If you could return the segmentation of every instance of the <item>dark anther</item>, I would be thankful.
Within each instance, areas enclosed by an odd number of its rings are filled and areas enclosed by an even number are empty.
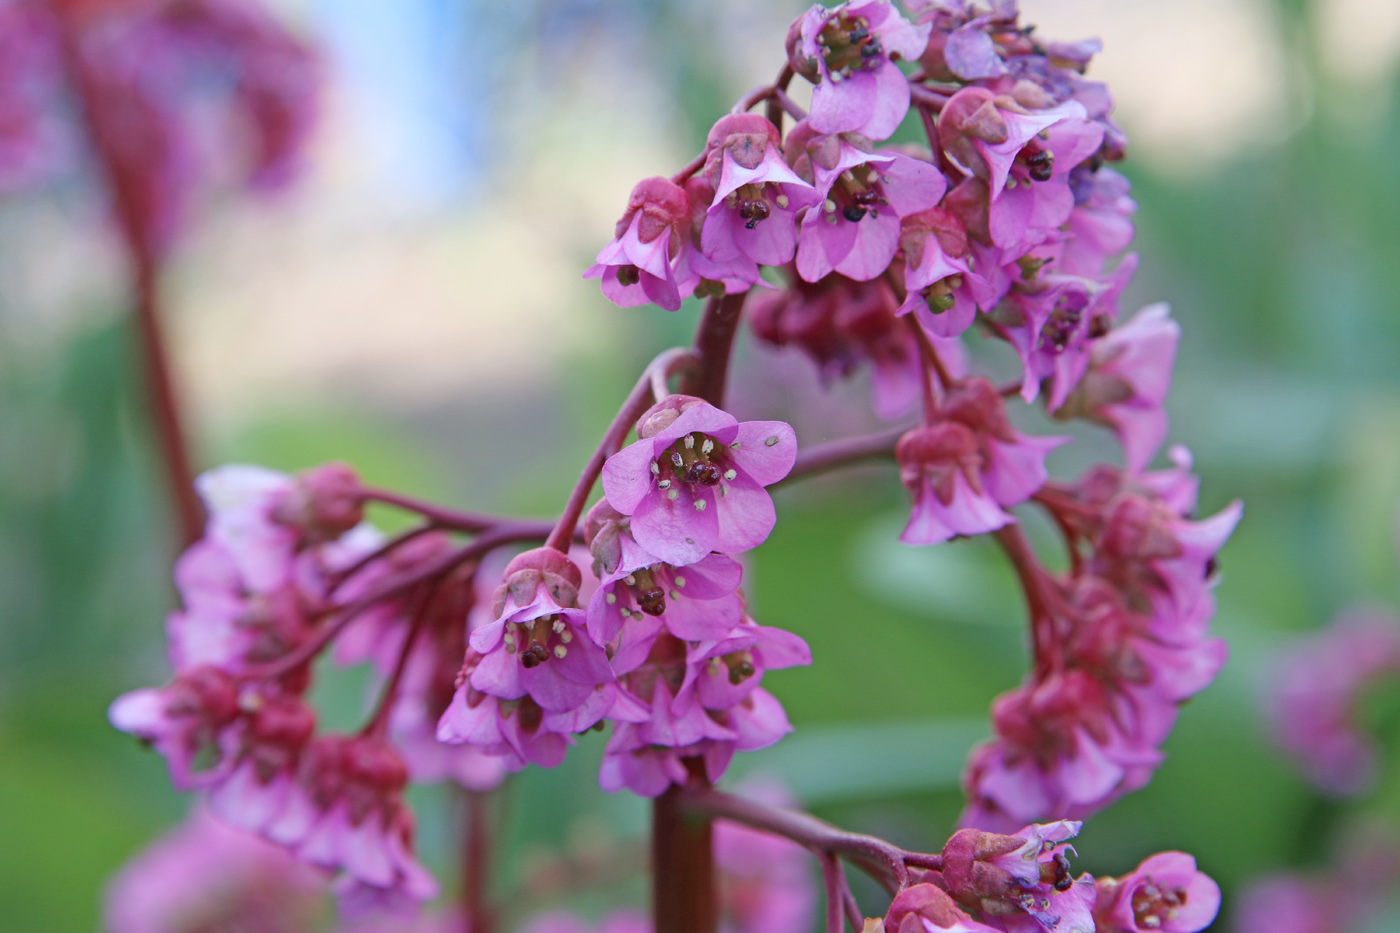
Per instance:
[[[718,466],[711,462],[697,461],[690,466],[685,476],[687,482],[707,487],[713,487],[719,484],[722,478],[722,472]]]
[[[1039,150],[1029,156],[1026,161],[1030,177],[1037,181],[1045,181],[1052,178],[1054,158],[1053,153],[1047,150]]]
[[[739,201],[738,210],[740,217],[748,222],[745,225],[747,229],[754,229],[758,223],[770,217],[770,208],[766,201],[759,199],[744,199]]]
[[[1040,866],[1042,883],[1051,883],[1057,891],[1063,892],[1068,890],[1074,883],[1071,873],[1069,861],[1063,852],[1056,852],[1051,861]]]
[[[637,594],[638,607],[644,612],[650,615],[657,616],[662,615],[666,611],[665,596],[664,590],[659,587],[653,587],[641,590]]]
[[[637,284],[640,280],[640,270],[635,265],[627,264],[618,267],[617,275],[619,283],[625,286],[629,286]]]
[[[861,46],[860,50],[861,58],[868,59],[879,56],[882,52],[881,48],[878,42],[873,41],[865,45]]]
[[[856,193],[852,195],[852,201],[856,204],[867,209],[873,207],[879,203],[881,199],[876,191],[870,190],[864,190]]]
[[[1099,338],[1104,336],[1110,331],[1110,323],[1107,317],[1103,315],[1098,315],[1091,319],[1089,326],[1088,333],[1091,338]]]
[[[529,646],[521,655],[521,663],[527,669],[533,669],[548,659],[548,653],[545,647],[540,644],[536,643]]]
[[[865,209],[853,204],[849,204],[843,208],[843,216],[849,221],[854,223],[859,221],[868,213]]]
[[[869,36],[868,29],[863,25],[857,25],[854,29],[850,31],[848,35],[849,41],[853,44],[858,43]]]
[[[742,659],[729,667],[729,680],[732,685],[738,685],[755,673],[755,669],[751,661],[747,659]]]

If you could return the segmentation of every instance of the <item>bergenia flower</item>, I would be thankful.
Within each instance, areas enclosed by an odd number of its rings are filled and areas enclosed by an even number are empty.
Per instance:
[[[982,483],[983,461],[978,449],[976,434],[964,425],[954,422],[943,421],[912,429],[901,438],[896,448],[901,480],[913,500],[913,511],[900,540],[908,544],[936,544],[959,535],[970,536],[996,530],[1016,520],[1003,510]]]
[[[1170,319],[1168,305],[1158,304],[1143,309],[1130,320],[1089,343],[1089,369],[1056,415],[1062,417],[1086,417],[1113,428],[1124,450],[1126,465],[1132,473],[1145,470],[1167,435],[1168,420],[1164,405],[1170,386],[1180,332],[1179,326]]]
[[[721,118],[708,135],[705,177],[715,191],[701,230],[701,247],[705,258],[718,265],[745,259],[762,265],[781,265],[793,259],[797,246],[797,214],[801,209],[821,202],[821,195],[786,164],[780,150],[781,136],[776,126],[758,114],[740,113]]]
[[[672,312],[679,309],[682,296],[675,269],[676,258],[689,245],[691,208],[685,189],[665,178],[653,177],[639,182],[630,196],[627,209],[617,224],[615,239],[598,254],[597,263],[584,273],[584,278],[601,278],[603,294],[622,308],[652,303]]]
[[[938,125],[939,139],[945,154],[967,173],[978,176],[988,184],[990,201],[997,202],[1006,188],[1014,167],[1019,163],[1027,178],[1035,182],[1049,181],[1057,170],[1067,174],[1072,165],[1058,165],[1057,154],[1044,145],[1040,135],[1063,121],[1077,120],[1087,123],[1087,114],[1083,106],[1073,100],[1044,110],[1029,110],[1015,100],[982,87],[967,87],[954,94],[942,108]],[[1074,135],[1077,143],[1080,136],[1088,137],[1096,132],[1085,126]],[[1093,152],[1092,148],[1072,164],[1077,164]],[[1097,130],[1097,137],[1101,141],[1103,131]]]
[[[929,26],[909,24],[887,0],[858,0],[829,8],[817,5],[793,22],[786,42],[792,69],[814,83],[810,120],[816,131],[827,134],[855,132],[874,140],[886,140],[901,125],[910,105],[909,83],[893,59],[916,60],[923,52],[929,36]]]
[[[895,896],[880,928],[887,933],[975,933],[1001,933],[995,928],[975,920],[959,906],[947,892],[934,883],[925,881],[907,887]]]
[[[237,685],[232,676],[213,666],[201,666],[179,673],[170,684],[160,689],[143,688],[121,695],[109,706],[108,717],[113,726],[150,743],[166,759],[172,782],[179,789],[187,789],[209,781],[227,772],[232,763],[230,756],[237,739],[233,727],[241,713]]]
[[[898,152],[873,153],[856,145],[849,137],[818,134],[806,120],[794,127],[787,138],[787,156],[799,174],[811,178],[823,200],[820,208],[809,209],[802,223],[796,262],[799,275],[812,283],[835,271],[857,281],[869,281],[885,272],[899,247],[900,218],[935,206],[942,198],[947,185],[944,175],[932,164]]]
[[[1073,879],[1066,854],[1066,841],[1078,834],[1082,824],[1072,821],[1060,821],[1052,824],[1027,826],[1014,834],[1003,835],[972,829],[958,830],[944,846],[942,875],[946,891],[968,910],[979,910],[995,916],[1033,919],[1042,929],[1078,933],[1094,933],[1092,910],[1095,902],[1095,886],[1088,874]]]
[[[1093,913],[1100,933],[1198,933],[1215,921],[1221,902],[1221,892],[1214,880],[1198,870],[1194,857],[1180,852],[1163,852],[1146,859],[1132,873],[1121,878],[1101,878],[1097,880],[1098,899]]]
[[[899,244],[904,254],[906,299],[897,311],[901,315],[913,312],[921,326],[932,336],[942,338],[956,337],[968,329],[980,308],[990,307],[999,296],[986,278],[972,271],[973,258],[964,223],[946,208],[935,207],[903,217]]]
[[[674,394],[653,407],[638,421],[639,440],[607,460],[601,473],[606,500],[620,513],[631,517],[631,532],[638,545],[661,561],[677,566],[695,563],[712,551],[734,554],[753,548],[766,539],[777,519],[770,495],[763,489],[786,476],[796,459],[796,439],[791,427],[781,422],[742,422],[698,398]]]

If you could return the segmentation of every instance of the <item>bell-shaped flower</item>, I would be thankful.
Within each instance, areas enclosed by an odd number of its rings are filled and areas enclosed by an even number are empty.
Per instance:
[[[108,718],[115,727],[151,744],[166,760],[173,784],[181,790],[207,783],[228,772],[237,741],[236,725],[241,714],[237,685],[233,677],[215,667],[201,666],[180,673],[165,687],[159,689],[143,688],[121,695],[109,707]]]
[[[912,429],[901,438],[896,448],[901,478],[913,501],[913,511],[900,540],[908,544],[936,544],[958,535],[975,535],[995,530],[1013,522],[1014,518],[1002,509],[983,482],[984,463],[975,432],[958,422],[942,421]]]
[[[597,263],[584,273],[584,278],[601,278],[603,294],[622,308],[652,303],[671,311],[679,310],[682,294],[675,267],[676,260],[689,243],[691,208],[685,189],[664,177],[643,179],[633,190],[626,211],[617,223],[615,239],[598,254]]]
[[[1146,859],[1131,874],[1118,878],[1101,878],[1097,880],[1098,898],[1094,913],[1100,933],[1200,933],[1216,919],[1221,903],[1220,888],[1213,879],[1198,870],[1194,857],[1180,852],[1163,852]]]
[[[878,141],[890,138],[903,120],[911,103],[908,81],[893,60],[899,58],[914,62],[924,51],[930,27],[909,24],[887,0],[857,0],[832,7],[815,6],[792,23],[787,40],[789,60],[794,70],[814,83],[810,120],[814,128],[825,134],[856,132]]]
[[[902,315],[913,312],[921,326],[932,336],[943,338],[956,337],[970,327],[979,309],[989,307],[999,298],[993,285],[984,277],[972,271],[974,261],[964,224],[956,215],[940,206],[903,217],[899,242],[905,258],[905,275],[906,299],[897,312]]]
[[[696,563],[713,550],[733,554],[753,548],[767,538],[777,520],[772,500],[764,488],[788,475],[796,458],[796,438],[790,426],[780,422],[742,422],[696,397],[672,395],[655,406],[638,421],[639,440],[608,459],[602,470],[602,484],[609,504],[620,513],[631,517],[631,532],[638,545],[658,559],[676,567]]]

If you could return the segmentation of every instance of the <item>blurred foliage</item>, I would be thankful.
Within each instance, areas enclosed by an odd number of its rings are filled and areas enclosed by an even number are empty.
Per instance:
[[[1184,711],[1154,783],[1090,822],[1079,845],[1085,870],[1118,873],[1159,848],[1187,849],[1228,891],[1262,871],[1317,862],[1347,819],[1400,821],[1400,740],[1391,709],[1386,788],[1352,813],[1320,802],[1264,743],[1254,705],[1262,663],[1285,634],[1321,626],[1334,611],[1360,598],[1397,604],[1396,510],[1400,497],[1400,222],[1400,179],[1391,162],[1400,145],[1400,101],[1364,131],[1339,125],[1327,101],[1344,92],[1311,73],[1319,103],[1312,119],[1291,138],[1188,181],[1155,176],[1128,162],[1140,206],[1138,249],[1145,259],[1132,298],[1171,301],[1185,332],[1173,402],[1173,438],[1193,447],[1209,511],[1240,495],[1247,516],[1224,555],[1217,631],[1232,643],[1232,662],[1217,683]],[[157,760],[105,725],[104,708],[119,691],[163,678],[159,623],[171,597],[167,573],[173,547],[145,429],[129,338],[120,317],[107,317],[38,354],[0,336],[0,912],[6,930],[91,931],[104,878],[182,810]],[[988,700],[1017,681],[1024,661],[1018,593],[995,552],[974,542],[912,552],[892,544],[905,505],[891,470],[876,468],[782,493],[776,534],[753,558],[754,615],[807,637],[816,656],[813,668],[769,675],[798,729],[793,738],[736,766],[736,774],[777,771],[825,817],[920,848],[936,847],[962,807],[956,779],[968,746],[984,733]],[[462,426],[375,408],[276,411],[234,436],[203,438],[206,460],[252,460],[290,471],[332,458],[353,461],[371,481],[462,502],[478,473],[497,477],[493,507],[543,515],[555,508],[639,363],[665,343],[685,340],[696,309],[671,316],[613,310],[580,286],[579,311],[630,335],[628,344],[564,370],[531,415],[541,454],[501,473],[487,429],[455,439]],[[512,19],[501,43],[539,42],[545,62],[581,20],[642,30],[661,82],[677,92],[677,134],[694,143],[740,89],[723,84],[712,44],[679,40],[696,28],[694,4],[539,3]],[[602,741],[591,736],[560,770],[523,774],[505,793],[504,891],[549,849],[643,832],[646,808],[634,799],[602,795],[592,778]],[[419,793],[428,858],[444,875],[453,851],[453,802],[437,789]],[[350,708],[362,687],[352,676],[322,689]],[[1293,35],[1304,30],[1300,3],[1279,3]],[[635,879],[589,898],[644,896]],[[481,399],[486,427],[518,433]]]

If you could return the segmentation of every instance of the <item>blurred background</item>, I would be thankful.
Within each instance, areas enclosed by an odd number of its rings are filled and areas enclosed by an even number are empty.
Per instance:
[[[352,462],[370,482],[469,507],[544,516],[556,510],[641,364],[662,347],[687,340],[698,311],[618,310],[578,276],[605,242],[635,180],[682,166],[735,97],[776,74],[797,0],[517,0],[277,0],[271,5],[327,56],[329,92],[306,176],[278,197],[207,199],[174,256],[165,287],[175,359],[201,467],[235,460],[294,470],[335,458]],[[1217,629],[1233,648],[1226,672],[1184,711],[1153,784],[1092,820],[1081,838],[1079,868],[1111,875],[1162,849],[1188,850],[1226,890],[1226,913],[1240,884],[1267,871],[1324,865],[1351,825],[1400,825],[1400,751],[1388,755],[1378,791],[1344,806],[1322,800],[1265,741],[1256,702],[1276,646],[1355,602],[1400,606],[1396,537],[1400,486],[1400,3],[1380,0],[1022,0],[1023,18],[1051,38],[1105,40],[1089,74],[1111,83],[1129,139],[1142,265],[1124,309],[1168,300],[1184,331],[1172,401],[1172,438],[1194,451],[1207,513],[1241,496],[1246,518],[1224,553]],[[15,931],[94,931],[106,877],[185,812],[157,757],[107,725],[105,707],[118,692],[166,679],[162,633],[175,546],[134,368],[121,251],[90,181],[0,199],[0,926]],[[752,558],[754,616],[808,638],[815,665],[769,676],[798,731],[734,770],[777,774],[820,816],[924,850],[941,846],[963,802],[957,780],[969,745],[987,734],[987,703],[1024,671],[1023,612],[1013,577],[984,541],[910,550],[895,542],[908,506],[892,469],[877,467],[784,490],[776,533]],[[594,735],[556,772],[528,772],[508,791],[506,885],[559,848],[585,849],[645,831],[646,806],[595,787],[602,740]],[[790,417],[808,444],[869,425],[860,380],[823,392],[808,362],[757,348],[745,333],[732,409],[741,417]],[[443,872],[455,845],[442,828],[446,794],[420,792],[426,860]],[[1113,450],[1106,436],[1091,429],[1050,463],[1063,478]],[[322,688],[350,725],[363,710],[362,683],[349,676]],[[1366,714],[1400,750],[1400,702],[1378,690]],[[643,901],[640,877],[594,893],[584,906]],[[1373,929],[1400,929],[1395,912]]]

